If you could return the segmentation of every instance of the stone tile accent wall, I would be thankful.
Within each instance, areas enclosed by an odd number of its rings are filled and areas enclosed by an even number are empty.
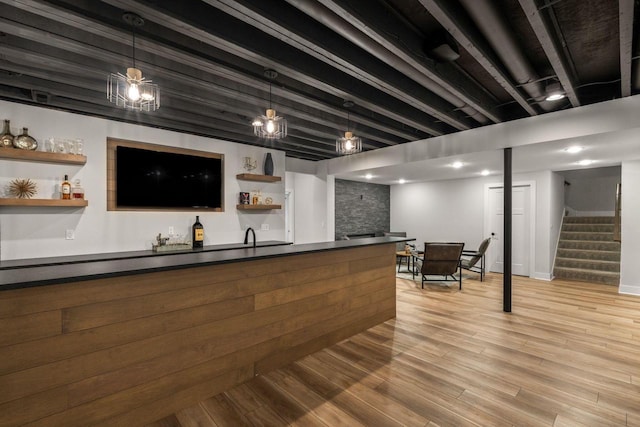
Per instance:
[[[335,218],[336,240],[341,240],[346,234],[375,233],[381,236],[384,231],[389,231],[390,223],[390,187],[386,185],[375,184],[335,179]]]

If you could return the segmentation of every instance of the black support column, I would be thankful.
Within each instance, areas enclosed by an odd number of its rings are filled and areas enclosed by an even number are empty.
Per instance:
[[[503,208],[504,214],[503,247],[503,312],[511,312],[512,294],[512,148],[504,148],[504,195]]]

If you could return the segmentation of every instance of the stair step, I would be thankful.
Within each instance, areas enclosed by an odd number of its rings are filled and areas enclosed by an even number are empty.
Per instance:
[[[572,223],[564,223],[562,229],[563,232],[600,232],[613,233],[614,229],[614,224],[594,224]]]
[[[620,269],[620,263],[615,261],[588,260],[576,258],[565,258],[561,257],[556,259],[556,267],[569,268],[575,268],[583,270],[592,270],[602,272],[614,272],[619,273]]]
[[[619,273],[598,271],[564,267],[556,267],[554,270],[554,276],[557,278],[571,280],[583,281],[595,283],[599,283],[611,285],[619,285],[620,275]]]
[[[562,240],[570,240],[593,241],[613,241],[613,233],[601,232],[566,232],[562,231],[560,238]]]
[[[620,243],[612,241],[605,241],[583,240],[565,240],[561,239],[558,244],[558,248],[569,249],[594,250],[613,251],[620,252]]]
[[[600,250],[560,248],[560,246],[557,251],[557,258],[574,258],[578,259],[591,260],[611,261],[620,262],[620,251]]]
[[[563,223],[567,223],[576,224],[578,223],[583,224],[614,224],[614,216],[565,216],[563,219]]]

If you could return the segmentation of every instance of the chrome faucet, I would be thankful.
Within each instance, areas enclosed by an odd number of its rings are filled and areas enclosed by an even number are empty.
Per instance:
[[[256,246],[256,237],[255,232],[253,228],[250,227],[246,229],[244,240],[244,244],[248,244],[249,231],[250,233],[251,231],[253,238],[253,247],[255,250]]]

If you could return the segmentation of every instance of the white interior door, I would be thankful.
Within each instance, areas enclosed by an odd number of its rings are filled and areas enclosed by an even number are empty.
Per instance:
[[[530,242],[531,234],[530,223],[531,219],[530,186],[518,186],[512,188],[512,273],[515,275],[530,276]],[[504,269],[503,235],[504,217],[504,189],[500,187],[489,188],[489,220],[492,242],[489,248],[488,261],[489,271],[502,273]]]

